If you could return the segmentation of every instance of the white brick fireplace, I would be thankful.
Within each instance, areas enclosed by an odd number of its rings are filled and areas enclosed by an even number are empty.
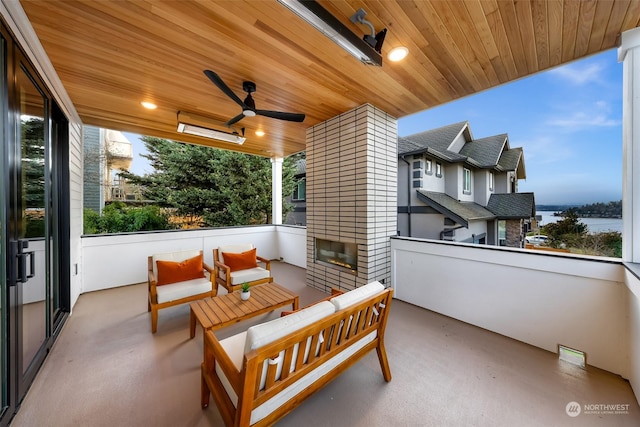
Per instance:
[[[343,289],[353,289],[375,280],[390,283],[390,236],[395,235],[397,227],[397,120],[381,110],[366,104],[307,129],[307,285],[326,291],[331,287]],[[357,263],[353,256],[355,243],[357,254]],[[316,261],[316,254],[322,255],[321,260]],[[316,239],[320,239],[320,249]]]

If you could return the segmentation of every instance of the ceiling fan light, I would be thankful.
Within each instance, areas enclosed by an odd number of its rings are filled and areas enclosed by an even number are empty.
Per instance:
[[[256,112],[252,110],[243,110],[243,115],[247,117],[252,117],[256,116]]]
[[[392,49],[391,49],[387,55],[388,59],[393,62],[397,62],[402,60],[407,56],[409,51],[407,47],[401,46],[400,46]]]

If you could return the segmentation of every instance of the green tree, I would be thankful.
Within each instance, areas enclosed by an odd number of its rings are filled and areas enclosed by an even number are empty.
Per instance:
[[[149,137],[142,137],[148,154],[143,155],[154,169],[152,173],[140,176],[127,172],[120,173],[122,177],[142,187],[145,198],[153,200],[161,206],[174,209],[177,216],[186,218],[189,226],[228,226],[267,223],[271,223],[271,164],[268,158],[261,157],[196,145],[180,143],[164,139]],[[295,162],[288,157],[283,164],[283,197],[292,194],[295,183],[293,176],[295,172]],[[289,212],[290,206],[284,205],[283,216]]]
[[[576,236],[580,236],[586,234],[588,229],[586,225],[580,221],[577,212],[573,209],[569,209],[562,214],[563,219],[558,221],[555,223],[550,223],[543,227],[543,232],[547,235],[554,241],[571,239]]]

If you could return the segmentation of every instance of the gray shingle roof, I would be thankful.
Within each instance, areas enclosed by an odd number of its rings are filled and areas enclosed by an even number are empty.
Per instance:
[[[306,174],[306,158],[304,159],[299,159],[296,163],[296,170],[295,174],[298,175]]]
[[[419,144],[402,137],[398,137],[398,151],[399,155],[414,154],[420,153],[425,151],[425,147],[424,147]]]
[[[460,154],[464,155],[476,161],[479,167],[484,168],[492,168],[496,166],[505,148],[508,148],[508,137],[506,133],[485,138],[474,140],[466,143],[460,151]]]
[[[487,220],[494,219],[495,215],[490,211],[478,204],[473,202],[461,202],[443,193],[425,191],[421,189],[417,189],[417,195],[419,199],[429,206],[446,216],[452,219],[458,223],[468,227],[470,221],[479,220]]]
[[[524,156],[522,148],[518,147],[503,151],[503,152],[498,163],[499,168],[504,171],[516,171],[518,179],[526,179],[526,172],[524,162]]]
[[[487,209],[493,213],[498,219],[510,219],[529,218],[534,217],[536,211],[535,206],[534,193],[509,193],[505,194],[492,194],[487,205]]]
[[[467,121],[461,122],[426,131],[401,138],[398,141],[398,155],[411,154],[416,154],[420,152],[427,152],[443,159],[453,162],[466,160],[466,156],[447,150],[450,145],[457,136],[466,129],[469,133]]]

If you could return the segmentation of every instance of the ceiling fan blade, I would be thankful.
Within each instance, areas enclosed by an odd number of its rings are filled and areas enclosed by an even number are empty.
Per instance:
[[[224,82],[216,73],[210,70],[204,70],[204,74],[224,93],[230,98],[238,104],[244,107],[244,103],[242,101]]]
[[[266,110],[255,110],[256,114],[272,118],[296,122],[302,122],[305,118],[305,114],[297,113],[291,113],[274,111]]]
[[[236,123],[246,116],[242,113],[227,121],[225,124],[226,126],[230,126]]]

